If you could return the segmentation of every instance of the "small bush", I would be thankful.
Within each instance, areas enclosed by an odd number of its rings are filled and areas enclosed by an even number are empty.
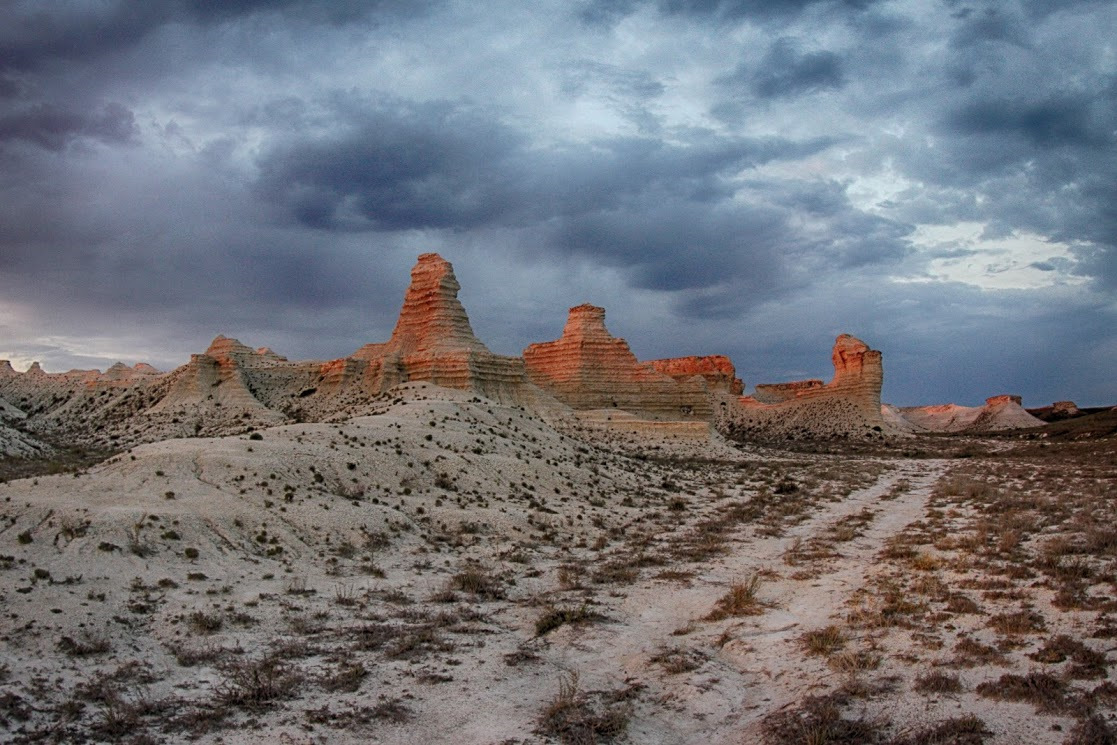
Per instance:
[[[735,616],[757,615],[763,612],[763,607],[756,594],[760,584],[760,578],[758,574],[753,574],[743,582],[732,585],[730,589],[717,603],[714,609],[703,619],[709,621],[716,621]]]
[[[546,611],[535,623],[536,636],[542,636],[566,624],[578,624],[600,619],[600,615],[589,610],[587,605],[583,605],[576,608],[552,608]]]
[[[963,689],[961,682],[957,675],[935,671],[918,677],[913,686],[916,691],[927,693],[960,693]]]
[[[97,636],[84,632],[77,640],[68,636],[62,636],[57,644],[59,651],[73,657],[83,657],[104,654],[111,650],[111,645],[107,637]]]
[[[574,673],[562,678],[557,696],[540,713],[538,733],[557,738],[565,745],[578,745],[596,743],[609,743],[625,735],[631,715],[631,706],[625,702],[608,701],[608,697],[595,702],[586,694],[580,690],[578,675]]]
[[[822,628],[806,632],[800,637],[801,644],[808,653],[813,655],[828,656],[841,650],[846,645],[846,638],[841,628],[835,625],[830,625]]]

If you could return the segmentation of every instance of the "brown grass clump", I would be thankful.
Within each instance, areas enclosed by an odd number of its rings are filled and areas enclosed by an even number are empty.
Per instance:
[[[1109,725],[1103,717],[1097,714],[1093,714],[1087,718],[1080,720],[1072,730],[1067,738],[1063,740],[1063,745],[1114,745],[1117,741],[1117,729]]]
[[[1054,712],[1062,710],[1066,707],[1066,699],[1067,687],[1065,682],[1047,673],[1033,671],[1026,675],[1004,674],[996,681],[990,681],[980,684],[976,690],[981,696],[1012,701],[1021,701],[1033,704],[1039,712]]]
[[[290,697],[302,680],[302,676],[290,667],[274,657],[266,657],[259,660],[238,661],[227,666],[225,670],[226,679],[218,686],[216,693],[217,701],[222,705],[254,710],[266,709],[278,700]]]
[[[730,589],[717,603],[714,609],[703,619],[709,621],[718,621],[729,617],[740,616],[757,615],[763,612],[763,607],[757,596],[757,591],[760,584],[760,578],[758,574],[753,574],[743,582],[732,585]]]
[[[841,628],[835,625],[830,625],[825,627],[805,632],[800,638],[800,642],[806,651],[811,655],[829,656],[841,650],[846,645],[846,638]]]
[[[806,743],[825,745],[868,745],[881,742],[883,723],[862,718],[846,719],[841,707],[847,702],[842,696],[832,694],[827,696],[809,697],[797,708],[776,713],[765,718],[763,728],[768,742],[772,745],[802,745]]]
[[[1044,617],[1034,611],[1021,610],[1017,612],[997,614],[991,617],[987,625],[1002,634],[1011,635],[1038,633],[1046,628]]]
[[[949,719],[912,734],[890,740],[887,745],[980,745],[987,739],[993,737],[994,733],[989,730],[981,719],[972,714]]]
[[[925,693],[960,693],[963,689],[959,676],[936,671],[918,677],[913,687],[917,691]]]
[[[453,576],[450,581],[450,588],[469,593],[483,599],[490,600],[499,600],[505,597],[504,589],[499,579],[495,577],[480,567],[469,567]]]
[[[857,673],[876,669],[880,666],[882,659],[880,655],[864,650],[857,651],[853,650],[830,655],[826,662],[830,668],[837,672],[852,675]]]
[[[1092,649],[1080,641],[1065,635],[1059,635],[1047,641],[1042,648],[1028,656],[1034,661],[1049,664],[1056,664],[1071,659],[1073,663],[1067,671],[1067,675],[1072,678],[1103,678],[1107,676],[1107,659],[1105,654]]]
[[[689,650],[674,648],[659,653],[649,659],[649,663],[661,665],[668,674],[678,674],[699,669],[705,660],[705,656],[696,650]]]
[[[631,716],[631,706],[623,702],[605,700],[596,702],[580,689],[578,673],[571,673],[560,681],[559,691],[555,697],[541,712],[538,721],[538,733],[557,738],[565,745],[593,745],[597,743],[609,743],[624,735]]]
[[[536,636],[542,636],[566,624],[579,624],[602,619],[601,615],[590,610],[587,605],[583,605],[575,608],[549,608],[535,623]]]
[[[973,666],[994,664],[1000,662],[1004,659],[1003,653],[994,647],[968,637],[964,637],[956,643],[954,648],[955,656],[952,662],[955,666],[973,667]]]

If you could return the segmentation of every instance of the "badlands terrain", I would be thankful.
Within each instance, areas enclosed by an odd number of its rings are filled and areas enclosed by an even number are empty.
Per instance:
[[[296,362],[224,337],[168,374],[143,365],[64,373],[0,368],[0,740],[9,742],[404,743],[1108,743],[1117,740],[1117,412],[1058,404],[1028,413],[1014,395],[994,395],[982,406],[889,407],[880,401],[883,355],[850,335],[839,336],[831,352],[834,379],[756,385],[748,396],[729,359],[717,355],[640,362],[605,326],[604,309],[577,305],[556,340],[530,345],[519,358],[495,355],[472,333],[450,264],[427,253],[418,260],[393,337],[337,360]]]

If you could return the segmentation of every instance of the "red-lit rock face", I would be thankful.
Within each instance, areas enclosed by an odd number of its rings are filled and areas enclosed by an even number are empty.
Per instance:
[[[570,407],[578,410],[616,408],[664,418],[710,417],[711,408],[705,379],[691,375],[679,380],[656,369],[653,364],[639,362],[624,339],[613,337],[604,326],[604,308],[585,304],[570,309],[562,335],[558,340],[530,345],[522,354],[530,380]]]
[[[653,360],[648,363],[657,371],[680,381],[700,375],[711,389],[739,396],[743,393],[744,383],[736,377],[736,370],[731,360],[725,355],[711,355],[707,356],[691,356]]]
[[[493,398],[515,400],[524,395],[527,379],[521,359],[495,355],[475,336],[464,308],[456,296],[460,288],[450,263],[434,252],[420,255],[411,273],[411,279],[397,323],[390,340],[386,343],[365,345],[353,357],[369,362],[368,384],[377,393],[403,382],[424,381],[451,388],[477,391]]]

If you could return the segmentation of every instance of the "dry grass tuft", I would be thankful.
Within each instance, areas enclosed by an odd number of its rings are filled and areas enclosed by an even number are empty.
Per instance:
[[[756,595],[761,581],[759,574],[753,574],[743,582],[732,585],[730,589],[717,603],[714,609],[702,620],[717,621],[730,617],[741,616],[758,615],[763,612],[763,606]]]
[[[841,628],[835,625],[830,625],[822,628],[805,632],[800,638],[800,643],[809,654],[824,656],[829,656],[841,650],[845,645],[847,640]]]
[[[589,695],[580,690],[578,673],[572,673],[560,680],[559,691],[553,700],[544,708],[539,717],[537,731],[541,734],[557,738],[565,745],[590,745],[612,742],[625,734],[631,715],[631,706],[626,703],[606,700],[594,702]]]
[[[936,671],[917,677],[913,687],[916,691],[935,694],[948,693],[959,693],[964,689],[958,675]]]

